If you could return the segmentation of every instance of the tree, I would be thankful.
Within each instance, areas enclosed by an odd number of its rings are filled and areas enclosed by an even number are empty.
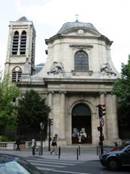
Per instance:
[[[14,105],[14,100],[19,96],[20,92],[16,85],[11,83],[7,77],[6,76],[2,82],[0,82],[0,134],[3,135],[8,135],[14,133],[15,133],[16,127],[16,121],[17,117],[15,103]],[[13,137],[15,136],[13,135],[12,135]]]
[[[119,100],[119,107],[118,111],[119,113],[119,117],[120,127],[121,125],[126,128],[125,129],[125,130],[129,129],[130,125],[130,55],[128,59],[128,64],[122,64],[121,74],[121,78],[117,79],[117,80],[114,85],[113,92],[118,96]]]
[[[40,130],[40,122],[43,122],[45,126],[44,131],[45,129],[44,134],[45,132],[44,138],[46,137],[47,131],[48,113],[49,115],[50,110],[49,106],[47,106],[45,102],[45,97],[44,99],[40,97],[40,96],[36,91],[32,90],[25,92],[24,98],[23,96],[19,101],[18,106],[18,121],[17,119],[18,125],[18,132],[19,136],[24,136],[25,139],[35,138],[39,138]]]

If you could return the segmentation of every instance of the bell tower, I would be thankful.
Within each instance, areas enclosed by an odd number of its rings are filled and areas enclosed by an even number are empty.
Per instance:
[[[35,60],[35,38],[36,34],[35,33],[35,29],[33,25],[33,22],[28,20],[26,17],[21,17],[21,18],[15,21],[10,21],[9,26],[9,30],[8,43],[6,60],[5,65],[5,75],[8,75],[12,82],[16,82],[20,80],[20,79],[23,74],[30,75],[33,73]]]

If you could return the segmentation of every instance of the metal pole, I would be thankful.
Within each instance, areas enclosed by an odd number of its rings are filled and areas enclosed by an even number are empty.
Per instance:
[[[99,142],[101,153],[102,155],[104,151],[103,145],[103,141],[104,139],[103,136],[103,129],[101,125],[100,127],[100,131]]]
[[[79,158],[79,149],[77,147],[76,151],[77,155],[77,161]]]
[[[49,135],[47,136],[49,136],[48,141],[48,151],[52,150],[50,148],[51,136],[51,120],[50,118],[48,123],[49,129],[49,133],[48,131]]]
[[[42,130],[41,131],[41,144],[40,155],[43,155],[43,141]]]
[[[99,153],[99,147],[97,145],[96,150],[98,156]]]
[[[40,122],[41,135],[41,142],[40,155],[43,155],[43,134],[44,126],[43,122]]]
[[[78,147],[79,151],[79,156],[80,154],[80,144]]]
[[[58,154],[58,159],[60,159],[61,153],[61,147],[59,145]]]

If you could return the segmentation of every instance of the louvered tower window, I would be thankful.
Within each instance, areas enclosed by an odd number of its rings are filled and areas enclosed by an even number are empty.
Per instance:
[[[17,55],[18,53],[18,49],[19,37],[19,33],[20,32],[16,31],[14,33],[12,47],[12,55]]]
[[[21,68],[17,66],[18,67],[15,67],[12,71],[12,82],[16,82],[20,81],[20,77],[21,79],[22,72]]]
[[[20,44],[20,55],[26,54],[26,39],[27,41],[26,31],[22,31],[21,35]]]
[[[87,53],[81,50],[77,52],[76,53],[74,58],[75,66],[75,71],[78,72],[87,72],[89,70],[88,55]]]

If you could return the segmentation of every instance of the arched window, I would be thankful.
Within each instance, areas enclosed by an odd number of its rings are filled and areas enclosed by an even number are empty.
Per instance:
[[[90,108],[85,104],[83,103],[79,103],[81,104],[77,104],[73,109],[72,112],[72,116],[90,116],[91,114]]]
[[[26,53],[26,39],[27,41],[26,31],[22,31],[21,35],[20,44],[20,56],[22,53],[22,55]]]
[[[12,55],[17,55],[18,53],[18,49],[19,37],[19,33],[20,32],[16,31],[14,33],[12,47]]]
[[[77,52],[76,51],[75,57],[75,61],[74,59],[75,63],[75,71],[78,72],[85,72],[89,70],[88,55],[87,53],[81,50]]]
[[[21,79],[22,72],[21,68],[17,66],[18,67],[15,67],[12,71],[12,82],[16,82],[20,81],[20,77]]]

